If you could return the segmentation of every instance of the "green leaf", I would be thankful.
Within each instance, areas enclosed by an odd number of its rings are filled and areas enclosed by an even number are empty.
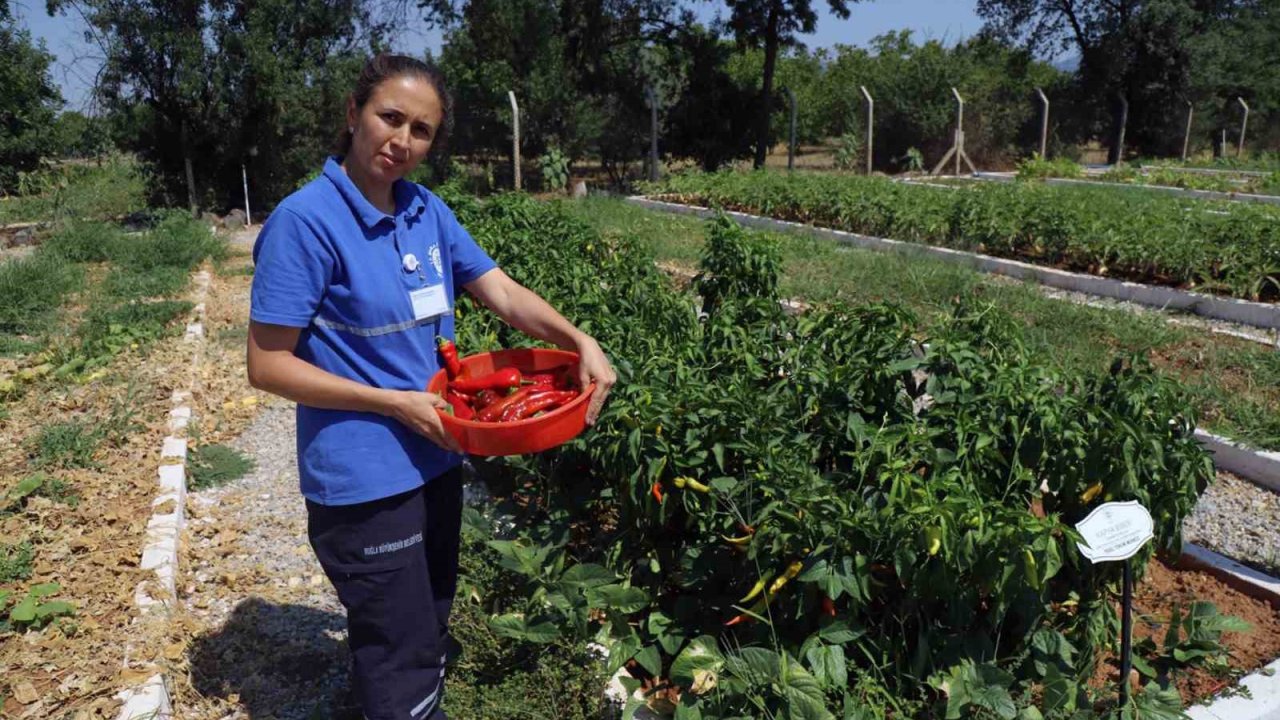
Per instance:
[[[647,607],[650,602],[648,594],[642,589],[634,587],[624,587],[620,585],[607,585],[588,590],[588,597],[594,606],[616,611],[625,614],[637,612]]]
[[[544,622],[531,626],[520,613],[510,613],[489,618],[489,626],[498,635],[540,644],[551,642],[560,636],[559,628],[549,622]]]
[[[819,637],[825,642],[837,645],[842,645],[853,641],[865,635],[865,630],[850,628],[847,622],[840,620],[826,622],[818,631]]]
[[[39,489],[45,481],[46,477],[42,474],[37,473],[26,477],[19,482],[15,487],[11,489],[8,496],[11,501],[18,501]]]
[[[839,645],[835,646],[816,647],[809,650],[806,657],[815,677],[824,688],[837,689],[845,687],[848,682],[846,658],[843,649]]]
[[[643,643],[637,635],[630,635],[614,641],[610,649],[606,674],[611,676],[638,652]]]
[[[651,645],[643,648],[634,655],[634,659],[647,671],[656,677],[661,675],[662,667],[661,655],[656,645]]]
[[[602,566],[595,564],[578,564],[567,569],[561,576],[559,582],[568,589],[583,591],[595,587],[612,583],[617,579],[615,575]]]
[[[44,583],[32,586],[28,592],[32,595],[38,598],[44,597],[55,594],[61,590],[60,584],[56,583]]]
[[[776,652],[764,648],[748,647],[725,657],[725,667],[726,671],[753,684],[762,684],[774,681],[780,675],[780,659]]]
[[[677,707],[674,716],[674,720],[702,720],[702,715],[700,707],[695,703],[691,703],[686,699],[691,696],[682,696],[680,704]]]
[[[669,674],[672,681],[679,685],[686,686],[692,685],[695,679],[694,672],[700,670],[717,671],[723,666],[725,661],[718,649],[714,637],[704,635],[694,639],[679,654],[672,663]]]
[[[66,601],[57,600],[40,604],[35,611],[36,620],[43,620],[51,617],[74,614],[75,610],[75,606],[71,603]]]
[[[10,612],[9,617],[10,621],[16,623],[31,623],[35,618],[38,601],[34,596],[28,595],[24,599],[14,606]]]

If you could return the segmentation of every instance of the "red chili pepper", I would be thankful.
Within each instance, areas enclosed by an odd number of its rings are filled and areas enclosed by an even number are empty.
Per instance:
[[[472,408],[477,411],[482,410],[496,401],[501,397],[498,393],[492,390],[483,390],[476,394],[472,404]]]
[[[540,411],[553,409],[562,405],[577,397],[577,393],[573,391],[550,391],[541,393],[536,392],[529,396],[526,400],[507,410],[502,417],[502,421],[523,420]]]
[[[474,412],[467,398],[453,391],[447,391],[445,398],[448,403],[453,407],[455,417],[465,420],[470,420],[474,418]]]
[[[573,385],[568,373],[571,366],[563,365],[539,372],[525,375],[523,379],[528,384],[545,386],[554,388],[558,390],[569,390]]]
[[[440,353],[445,362],[445,366],[447,377],[452,380],[459,376],[462,371],[462,366],[458,357],[456,345],[449,339],[442,337],[437,337],[437,345]]]
[[[834,602],[830,597],[823,595],[821,605],[823,614],[833,617],[836,615],[836,610]]]
[[[736,616],[724,623],[727,628],[741,623],[747,623],[755,620],[749,615],[744,613]]]
[[[481,422],[492,422],[499,421],[506,409],[511,406],[516,404],[534,392],[534,388],[528,387],[516,391],[509,395],[499,399],[488,405],[477,415],[475,419]]]
[[[663,500],[663,493],[660,481],[655,481],[651,487],[651,494],[660,505]]]
[[[450,388],[458,392],[475,393],[488,389],[501,389],[521,385],[522,376],[518,368],[508,367],[477,378],[460,378],[450,382]]]

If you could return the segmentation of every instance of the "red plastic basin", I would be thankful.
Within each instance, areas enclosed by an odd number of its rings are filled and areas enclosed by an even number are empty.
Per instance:
[[[443,425],[457,440],[465,452],[475,455],[496,456],[536,453],[561,445],[579,435],[586,427],[585,420],[590,397],[595,388],[594,383],[570,403],[538,417],[503,423],[486,423],[460,419],[447,413],[440,414]],[[471,355],[460,359],[463,377],[478,377],[512,365],[524,373],[534,373],[565,365],[578,365],[578,354],[569,351],[534,348],[519,348]],[[443,368],[432,377],[426,391],[443,395],[447,384],[447,376]]]

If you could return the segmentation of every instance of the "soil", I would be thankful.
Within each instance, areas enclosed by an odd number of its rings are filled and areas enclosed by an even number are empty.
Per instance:
[[[1280,656],[1280,607],[1244,594],[1203,571],[1173,567],[1154,559],[1148,566],[1145,576],[1134,590],[1133,639],[1135,644],[1145,638],[1153,638],[1158,645],[1162,644],[1167,621],[1175,605],[1185,610],[1198,600],[1212,602],[1222,614],[1237,617],[1252,625],[1253,631],[1245,633],[1224,633],[1222,640],[1230,655],[1231,677],[1218,677],[1198,668],[1175,676],[1175,684],[1186,706],[1208,698],[1234,683],[1236,676],[1250,673]],[[1108,655],[1101,658],[1091,683],[1095,688],[1116,687],[1119,675],[1118,657]]]

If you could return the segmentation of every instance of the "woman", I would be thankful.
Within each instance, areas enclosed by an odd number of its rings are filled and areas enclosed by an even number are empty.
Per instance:
[[[256,243],[248,350],[248,376],[252,386],[297,402],[298,464],[311,544],[347,611],[356,695],[368,720],[440,718],[448,618],[456,586],[462,491],[459,447],[439,421],[443,398],[422,390],[439,366],[435,338],[454,336],[453,300],[459,285],[517,330],[580,354],[580,382],[598,384],[586,418],[593,423],[616,377],[598,342],[573,326],[541,298],[506,276],[458,223],[451,211],[431,191],[403,179],[442,141],[450,124],[451,100],[438,70],[410,57],[379,54],[367,63],[348,102],[346,130],[320,176],[284,200],[267,220]]]

